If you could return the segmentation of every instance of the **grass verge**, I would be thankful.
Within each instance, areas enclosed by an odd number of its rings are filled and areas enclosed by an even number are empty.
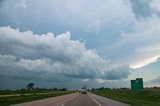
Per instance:
[[[112,89],[109,89],[105,90],[94,90],[90,92],[104,97],[105,97],[119,101],[130,104],[133,106],[160,106],[160,92],[150,91],[145,90],[143,91],[134,91],[127,89],[118,89],[110,90]]]
[[[5,97],[0,97],[0,106],[10,106],[11,104],[15,104],[27,102],[36,100],[45,99],[46,98],[59,96],[73,93],[75,92],[71,91],[63,91],[61,92],[54,92],[56,93],[52,92],[54,93],[42,94],[35,94],[35,93],[32,95],[24,95],[22,94],[21,96],[17,96]]]
[[[54,92],[58,92],[60,91],[56,91],[52,90],[53,91],[47,90],[42,91],[44,90],[0,90],[0,95],[6,95],[19,94],[27,94],[40,93],[47,93]]]

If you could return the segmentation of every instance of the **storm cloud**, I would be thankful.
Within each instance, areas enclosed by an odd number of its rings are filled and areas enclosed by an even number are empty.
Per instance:
[[[10,77],[16,79],[24,79],[22,80],[32,79],[36,80],[55,81],[63,82],[67,81],[71,78],[80,79],[78,80],[87,79],[96,79],[100,78],[104,79],[113,80],[124,79],[128,77],[130,68],[122,68],[118,66],[113,66],[109,65],[109,60],[106,60],[100,57],[94,50],[90,50],[85,48],[85,43],[81,42],[78,40],[70,40],[71,33],[67,32],[57,36],[52,33],[50,33],[39,35],[35,34],[31,31],[21,32],[17,29],[14,29],[10,27],[1,27],[0,30],[0,68],[1,66],[0,72],[0,76],[5,76]]]

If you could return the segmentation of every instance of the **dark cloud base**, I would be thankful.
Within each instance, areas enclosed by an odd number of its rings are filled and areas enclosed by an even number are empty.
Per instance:
[[[25,82],[34,82],[41,81],[45,83],[54,83],[57,85],[62,85],[68,82],[73,82],[72,79],[77,80],[79,83],[86,79],[94,80],[98,79],[107,80],[115,80],[124,79],[128,78],[129,70],[128,66],[109,66],[107,61],[98,56],[95,51],[87,50],[82,42],[71,40],[70,37],[71,36],[69,32],[56,36],[51,33],[40,35],[34,35],[31,31],[21,32],[18,29],[16,30],[9,27],[1,27],[0,30],[0,67],[0,74],[3,78],[2,85],[6,86],[4,82],[6,82],[9,84],[7,80],[11,80],[12,78],[15,83],[17,82],[20,83],[20,81]],[[6,78],[6,81],[3,80]]]

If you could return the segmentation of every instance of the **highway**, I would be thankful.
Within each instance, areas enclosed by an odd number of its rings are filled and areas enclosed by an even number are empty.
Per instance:
[[[15,106],[130,106],[130,105],[120,102],[106,98],[93,94],[89,93],[85,94],[75,93],[74,94],[64,95],[65,96],[54,97],[46,99],[35,101],[25,103],[14,105]]]

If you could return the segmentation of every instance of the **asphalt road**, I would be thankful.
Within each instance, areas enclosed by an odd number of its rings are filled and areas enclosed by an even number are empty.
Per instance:
[[[130,106],[130,105],[123,103],[113,100],[99,96],[89,93],[87,94],[73,93],[75,94],[71,94],[57,97],[55,97],[47,99],[40,100],[31,102],[24,103],[15,105],[16,106]]]

